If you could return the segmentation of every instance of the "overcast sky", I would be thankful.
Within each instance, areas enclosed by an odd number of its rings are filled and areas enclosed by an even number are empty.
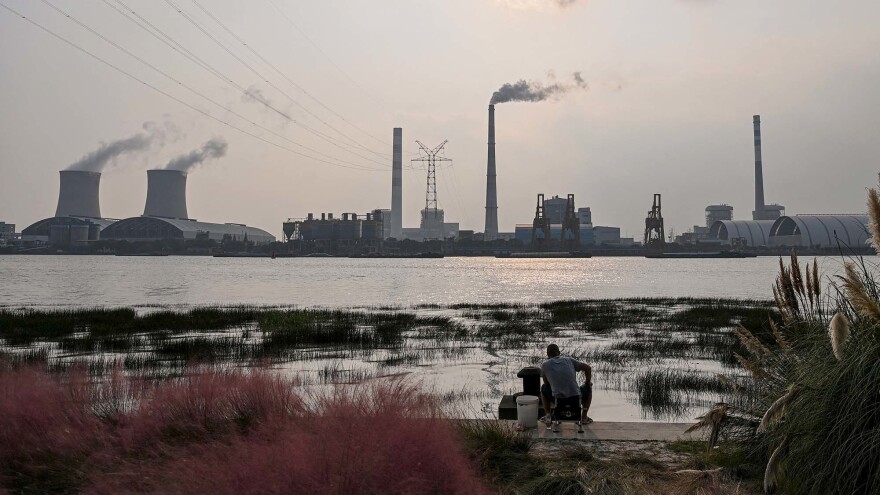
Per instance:
[[[749,219],[753,205],[752,114],[762,114],[766,201],[785,205],[789,214],[864,212],[865,187],[877,183],[880,121],[880,3],[875,0],[820,1],[810,0],[329,0],[168,0],[0,0],[6,6],[144,82],[136,81],[0,7],[0,220],[25,226],[55,213],[59,172],[103,144],[142,133],[145,121],[161,126],[164,138],[105,167],[100,202],[104,216],[121,219],[143,213],[147,169],[161,167],[217,138],[227,142],[225,157],[208,159],[190,170],[188,192],[189,215],[202,221],[247,223],[280,235],[283,220],[313,212],[362,212],[390,206],[392,127],[404,128],[404,153],[417,152],[416,138],[432,147],[445,139],[452,166],[438,171],[438,195],[448,221],[459,221],[462,228],[483,231],[485,196],[487,105],[494,90],[520,79],[561,84],[579,70],[588,87],[540,103],[502,103],[496,110],[499,221],[502,232],[533,220],[535,195],[576,194],[577,206],[592,206],[594,224],[620,226],[623,233],[640,238],[653,193],[663,193],[666,224],[678,233],[702,222],[706,204],[730,203],[736,218]],[[404,226],[415,226],[425,201],[425,171],[406,156],[404,172]],[[50,7],[54,6],[163,73],[136,60]],[[121,14],[159,29],[152,35]]]

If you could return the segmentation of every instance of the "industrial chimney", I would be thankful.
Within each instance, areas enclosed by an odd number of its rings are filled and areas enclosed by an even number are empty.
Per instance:
[[[390,236],[398,239],[402,239],[402,128],[393,128],[393,135],[392,191],[390,227]]]
[[[753,213],[753,220],[764,220],[764,216],[765,202],[763,184],[763,175],[761,149],[761,140],[760,115],[753,115],[754,137],[755,167],[755,209]]]
[[[148,188],[144,216],[187,219],[188,217],[186,203],[186,188],[187,172],[176,170],[159,169],[147,171],[148,179]]]
[[[101,218],[99,199],[99,190],[101,173],[97,172],[77,170],[62,170],[60,174],[60,191],[55,217],[61,217],[72,216],[94,218]]]
[[[490,103],[489,107],[488,148],[487,175],[486,200],[486,211],[484,235],[486,240],[491,240],[497,238],[498,234],[497,198],[496,177],[495,136],[494,105]]]

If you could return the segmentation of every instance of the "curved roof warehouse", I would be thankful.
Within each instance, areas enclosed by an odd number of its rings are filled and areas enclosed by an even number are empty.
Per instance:
[[[228,223],[224,224],[210,223],[187,219],[178,219],[142,216],[121,220],[105,228],[101,233],[101,239],[109,239],[135,241],[144,241],[166,239],[180,239],[187,240],[201,238],[220,241],[227,237],[236,240],[247,240],[258,244],[275,242],[276,238],[266,231],[245,225]]]
[[[733,239],[741,238],[748,247],[770,246],[770,234],[774,221],[772,220],[717,220],[710,227],[710,238],[729,243]]]
[[[780,217],[773,223],[770,233],[770,246],[777,246],[832,248],[838,247],[865,248],[871,236],[868,226],[869,220],[867,215],[797,215]]]

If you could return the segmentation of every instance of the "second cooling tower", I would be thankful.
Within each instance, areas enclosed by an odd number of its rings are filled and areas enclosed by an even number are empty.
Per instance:
[[[99,190],[101,174],[97,172],[74,170],[60,171],[60,191],[55,217],[73,216],[78,217],[101,218],[99,199]]]
[[[148,170],[148,188],[144,216],[187,219],[188,217],[186,202],[186,184],[187,176],[186,172],[175,170]]]

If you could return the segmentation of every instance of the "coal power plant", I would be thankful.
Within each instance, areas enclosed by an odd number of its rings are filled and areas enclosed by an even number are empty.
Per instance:
[[[187,172],[179,170],[158,169],[147,171],[148,181],[148,190],[143,216],[124,219],[110,225],[103,232],[103,239],[132,241],[181,240],[206,240],[223,241],[227,240],[248,241],[257,244],[275,242],[275,237],[264,230],[235,223],[215,223],[201,222],[188,218],[186,195]]]
[[[786,215],[784,206],[777,204],[766,204],[764,193],[761,122],[760,115],[753,115],[754,154],[754,207],[751,220],[736,220],[732,218],[732,208],[724,205],[726,217],[716,219],[708,226],[708,235],[700,240],[741,248],[798,248],[831,249],[842,247],[853,249],[865,249],[871,237],[868,226],[868,214],[808,214]],[[706,209],[708,221],[710,208],[716,208],[711,206]]]
[[[187,173],[179,170],[158,169],[147,171],[148,189],[143,216],[117,220],[102,217],[99,196],[101,172],[79,170],[64,170],[60,172],[60,188],[56,215],[39,221],[25,228],[21,234],[22,241],[36,244],[81,246],[100,240],[150,241],[163,240],[188,240],[201,239],[218,241],[231,240],[248,241],[256,244],[274,242],[276,237],[263,230],[236,223],[208,223],[190,219],[187,212],[186,189]]]
[[[100,240],[102,230],[116,221],[102,217],[99,196],[101,173],[83,170],[63,170],[59,172],[60,184],[58,201],[55,216],[38,221],[22,230],[21,237],[23,242],[41,243],[54,245],[63,244],[81,245],[91,241]]]

